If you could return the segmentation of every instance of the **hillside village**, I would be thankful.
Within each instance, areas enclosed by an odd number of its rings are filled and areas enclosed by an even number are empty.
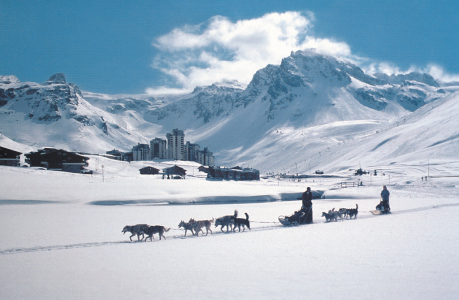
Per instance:
[[[107,158],[122,161],[129,163],[132,161],[141,161],[146,162],[156,160],[174,160],[176,164],[171,167],[164,168],[161,170],[152,166],[146,166],[138,170],[141,175],[161,175],[163,179],[185,179],[187,170],[177,165],[179,161],[193,161],[202,165],[197,170],[207,174],[208,179],[243,180],[260,180],[260,171],[250,168],[242,168],[238,166],[231,168],[216,166],[214,164],[214,157],[210,151],[206,148],[201,152],[199,144],[184,143],[184,134],[182,130],[174,129],[172,132],[167,134],[167,141],[159,138],[152,140],[150,144],[139,144],[133,147],[132,151],[124,153],[116,149],[109,151],[105,154],[99,155]],[[90,156],[77,152],[70,152],[65,150],[48,147],[24,154],[20,152],[6,147],[0,146],[0,165],[4,166],[21,167],[21,156],[24,156],[22,167],[35,167],[50,170],[74,173],[93,174],[93,170],[89,168],[89,164]]]

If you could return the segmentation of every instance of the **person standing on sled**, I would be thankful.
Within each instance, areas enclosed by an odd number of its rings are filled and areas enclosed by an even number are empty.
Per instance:
[[[310,187],[307,187],[307,189],[302,195],[302,207],[300,211],[305,213],[304,217],[301,218],[300,223],[301,224],[308,224],[313,223],[313,222],[312,201],[313,197]]]
[[[376,209],[381,211],[384,212],[388,212],[390,211],[389,200],[390,192],[388,191],[386,186],[384,184],[383,189],[381,192],[381,200],[380,204],[376,206]]]

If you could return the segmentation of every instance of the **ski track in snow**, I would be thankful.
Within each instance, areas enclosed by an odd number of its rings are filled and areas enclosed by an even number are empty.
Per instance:
[[[144,243],[144,241],[133,241],[125,240],[123,241],[102,242],[84,243],[63,245],[41,246],[25,248],[13,248],[0,250],[0,255],[7,255],[27,253],[45,251],[66,250],[70,249],[87,248],[106,246],[115,245],[119,245]],[[434,209],[446,207],[459,206],[459,203],[452,203],[448,204],[443,204],[396,211],[392,211],[390,215],[395,215],[409,213],[414,213]],[[272,224],[272,225],[257,227],[249,230],[254,232],[259,231],[274,230],[286,228],[290,226],[284,226],[277,222],[269,222],[251,221],[251,223],[255,223]],[[167,239],[183,239],[198,238],[198,236],[193,236],[193,235],[185,237],[183,234],[184,230],[178,229],[170,229],[176,231],[181,231],[181,234],[177,235],[168,236]],[[238,231],[232,232],[221,231],[220,228],[216,228],[211,236],[213,235],[230,234],[239,233]],[[360,213],[369,213],[364,215],[359,215],[358,219],[362,219],[378,217],[373,215],[368,211],[360,211]],[[313,224],[328,223],[333,223],[323,221],[321,222],[316,222]],[[156,239],[154,240],[157,242],[160,240]]]

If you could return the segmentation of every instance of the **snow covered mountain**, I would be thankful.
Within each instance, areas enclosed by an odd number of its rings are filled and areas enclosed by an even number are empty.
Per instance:
[[[355,65],[311,51],[298,51],[285,58],[278,66],[270,65],[256,73],[247,88],[219,96],[209,96],[216,88],[208,87],[210,93],[178,101],[149,113],[154,117],[148,121],[159,124],[174,124],[187,129],[186,134],[199,143],[209,146],[218,156],[220,163],[230,165],[234,163],[252,165],[274,171],[289,171],[311,169],[315,165],[310,158],[316,155],[320,155],[337,144],[379,131],[402,119],[423,106],[453,93],[458,87],[441,87],[430,75],[414,73],[404,75],[388,76],[382,74],[368,75]],[[199,118],[197,112],[206,111],[206,118]]]
[[[269,65],[255,73],[247,88],[235,82],[215,84],[205,87],[197,87],[190,95],[154,97],[144,95],[122,95],[114,96],[82,92],[73,84],[67,84],[63,74],[55,74],[45,84],[21,83],[13,76],[0,76],[0,95],[1,133],[18,142],[30,145],[60,147],[65,149],[100,153],[113,148],[128,150],[139,142],[145,142],[156,137],[163,137],[175,127],[185,131],[186,139],[214,151],[219,165],[246,165],[266,171],[291,172],[305,172],[328,165],[328,169],[345,168],[349,165],[332,163],[360,148],[359,155],[364,152],[377,153],[393,143],[403,142],[393,136],[385,141],[379,141],[382,132],[389,135],[410,119],[417,124],[437,122],[443,117],[443,123],[454,123],[457,97],[454,93],[459,89],[457,85],[440,84],[428,74],[413,73],[402,75],[368,74],[353,64],[309,50],[293,52],[278,65]],[[453,140],[454,131],[449,128],[437,128],[443,132],[442,140]],[[361,148],[372,136],[381,143],[379,147]],[[440,111],[441,107],[449,105],[451,110],[449,114],[435,113],[422,115],[422,111]],[[372,163],[390,158],[385,154],[372,155]],[[408,137],[408,132],[396,134],[405,137],[413,144],[413,154],[417,151],[416,141]],[[431,144],[443,143],[431,140]],[[354,165],[359,162],[350,158]]]
[[[6,136],[18,142],[38,147],[50,146],[77,151],[103,153],[108,149],[112,149],[115,145],[119,147],[127,148],[136,143],[141,139],[145,139],[137,129],[133,130],[117,115],[98,108],[87,102],[82,95],[78,87],[72,83],[66,83],[64,74],[55,74],[42,84],[28,82],[22,83],[14,76],[6,76],[0,77],[0,99],[1,133]]]

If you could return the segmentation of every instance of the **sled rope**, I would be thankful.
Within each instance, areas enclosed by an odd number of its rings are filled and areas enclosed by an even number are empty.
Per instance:
[[[274,223],[275,224],[279,222],[274,222],[273,220],[273,222],[259,221],[251,221],[249,222],[258,223],[271,223],[269,224]]]

